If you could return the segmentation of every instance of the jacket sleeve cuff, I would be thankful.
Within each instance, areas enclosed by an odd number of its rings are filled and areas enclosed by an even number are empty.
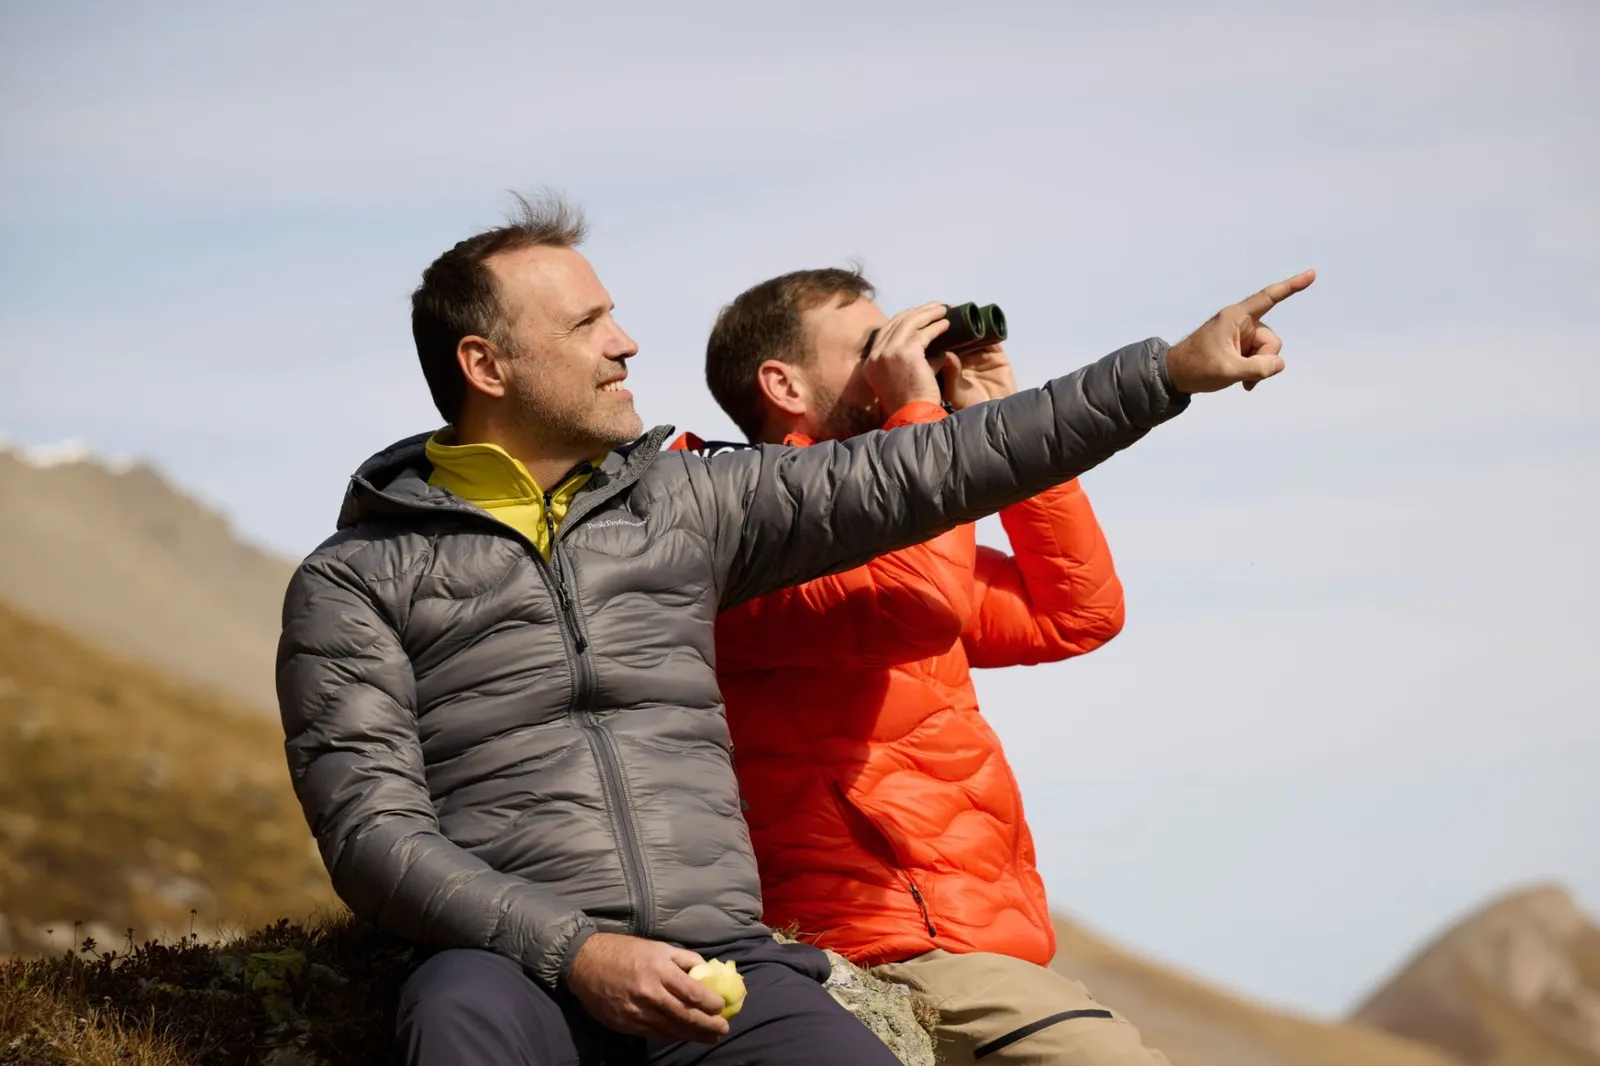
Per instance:
[[[915,401],[905,405],[891,415],[882,428],[886,430],[908,425],[929,423],[941,421],[946,417],[946,412],[940,404],[924,401]]]
[[[592,924],[585,922],[570,939],[562,955],[556,978],[556,984],[565,987],[573,966],[579,953],[588,940],[597,930]]]
[[[1179,403],[1186,403],[1189,398],[1189,394],[1179,392],[1173,385],[1169,375],[1168,366],[1168,355],[1171,349],[1165,341],[1154,337],[1151,342],[1156,356],[1156,361],[1159,379],[1169,398],[1175,405]]]

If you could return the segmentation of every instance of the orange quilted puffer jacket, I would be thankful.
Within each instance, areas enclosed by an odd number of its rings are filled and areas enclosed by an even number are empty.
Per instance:
[[[851,571],[784,590],[723,612],[717,626],[718,670],[763,891],[765,921],[774,928],[798,927],[801,936],[867,965],[906,959],[938,947],[951,952],[992,951],[1047,965],[1056,945],[1016,781],[993,731],[980,713],[968,668],[1037,664],[1089,652],[1117,634],[1123,622],[1123,596],[1106,542],[1086,497],[1074,481],[1000,512],[1015,556],[977,545],[973,526],[964,526]],[[936,404],[914,404],[896,413],[885,428],[945,417]],[[687,435],[673,446],[701,445]]]

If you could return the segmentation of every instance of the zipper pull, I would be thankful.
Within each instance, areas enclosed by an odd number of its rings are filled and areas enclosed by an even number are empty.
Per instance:
[[[582,653],[587,648],[587,643],[577,622],[574,604],[557,571],[556,588],[560,606],[574,639],[576,652]]]
[[[580,654],[587,648],[587,642],[577,622],[575,606],[562,578],[558,560],[552,567],[554,574],[554,583],[559,607],[563,614],[566,623],[573,637],[575,649]]]
[[[937,931],[932,921],[923,897],[914,881],[907,875],[907,881],[911,894],[922,913],[927,930],[930,937],[937,937]]]
[[[574,639],[575,650],[581,654],[587,647],[587,643],[577,622],[573,602],[565,587],[559,560],[556,554],[556,528],[552,511],[552,495],[547,490],[543,495],[544,510],[543,514],[549,542],[550,560],[559,605]]]

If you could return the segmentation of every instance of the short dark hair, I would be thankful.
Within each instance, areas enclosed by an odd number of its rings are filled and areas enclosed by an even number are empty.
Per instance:
[[[469,237],[438,257],[423,273],[421,284],[412,295],[412,330],[419,361],[435,404],[445,421],[453,425],[459,418],[467,389],[457,359],[458,344],[467,336],[481,336],[510,351],[514,349],[494,276],[485,263],[496,254],[533,246],[575,247],[586,237],[587,223],[581,211],[554,192],[544,191],[531,198],[513,192],[518,208],[507,224]]]
[[[860,298],[873,298],[875,291],[858,267],[801,270],[767,280],[744,291],[719,313],[707,343],[705,372],[708,386],[716,401],[752,442],[760,437],[765,416],[757,381],[758,368],[769,359],[802,366],[811,355],[803,331],[803,314],[840,296],[846,306]]]

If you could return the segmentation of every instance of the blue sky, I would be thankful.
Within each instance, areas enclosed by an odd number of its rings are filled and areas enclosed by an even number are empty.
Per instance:
[[[1129,592],[1129,628],[1115,643],[1081,661],[983,676],[980,694],[1017,764],[1053,902],[1129,943],[1272,1002],[1339,1013],[1438,925],[1505,887],[1556,878],[1600,911],[1600,667],[1595,666],[1600,372],[1600,80],[1590,62],[1600,14],[1592,4],[1299,5],[1017,4],[600,5],[363,3],[126,5],[22,2],[0,16],[0,432],[32,444],[68,437],[151,458],[262,544],[298,556],[329,532],[345,474],[374,449],[434,422],[410,344],[405,301],[423,266],[448,244],[505,214],[508,189],[555,185],[585,204],[596,226],[588,251],[642,350],[631,377],[643,417],[717,436],[733,432],[701,385],[702,339],[718,307],[747,284],[787,269],[861,259],[890,309],[935,298],[1002,302],[1020,378],[1033,384],[1147,334],[1176,339],[1224,303],[1309,265],[1321,280],[1272,318],[1286,339],[1289,372],[1253,393],[1216,396],[1087,478]]]

